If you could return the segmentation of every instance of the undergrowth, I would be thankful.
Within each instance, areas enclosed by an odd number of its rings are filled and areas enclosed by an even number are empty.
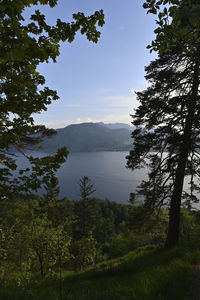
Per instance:
[[[187,299],[186,297],[194,264],[200,262],[200,251],[194,251],[184,250],[181,248],[177,248],[166,251],[155,248],[154,249],[144,248],[130,253],[123,257],[105,262],[81,272],[77,273],[66,272],[61,280],[57,277],[36,282],[31,282],[27,285],[21,286],[16,283],[5,286],[2,285],[0,291],[0,299],[8,300],[91,300],[154,300],[182,300]]]

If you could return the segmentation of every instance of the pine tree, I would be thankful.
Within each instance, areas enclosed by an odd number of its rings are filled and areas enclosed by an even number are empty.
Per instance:
[[[46,191],[46,195],[45,193],[44,198],[48,201],[55,200],[59,200],[57,199],[60,191],[59,183],[57,178],[53,178],[49,181],[51,182],[46,183],[45,189]]]
[[[190,192],[185,192],[184,195],[188,201],[199,201],[196,193],[200,190],[194,181],[195,177],[199,177],[200,173],[200,160],[199,149],[200,123],[199,119],[200,103],[199,91],[200,79],[200,23],[199,18],[200,6],[197,1],[155,1],[147,0],[144,5],[148,12],[156,14],[161,4],[165,5],[169,2],[170,6],[164,6],[163,11],[158,13],[159,19],[156,23],[160,26],[155,30],[156,38],[149,47],[153,50],[158,52],[158,58],[149,65],[146,69],[147,74],[145,78],[149,81],[150,85],[145,91],[137,93],[137,97],[140,103],[140,105],[133,116],[133,123],[136,127],[132,135],[134,139],[134,149],[130,153],[128,157],[128,167],[133,169],[145,166],[149,167],[149,180],[142,183],[140,191],[145,195],[145,205],[151,208],[158,207],[170,202],[170,213],[168,233],[165,248],[173,247],[178,243],[179,235],[180,212],[181,202],[183,198],[183,184],[185,177],[189,177]],[[169,16],[172,18],[170,23]]]
[[[92,232],[96,224],[95,223],[98,212],[96,209],[93,199],[91,199],[88,197],[96,191],[96,190],[91,180],[86,176],[84,176],[79,180],[80,196],[81,196],[80,200],[76,202],[75,207],[75,212],[77,219],[77,224],[76,222],[77,228],[77,236],[83,237],[88,236],[89,232]]]
[[[97,190],[95,189],[93,184],[90,179],[86,176],[83,176],[79,181],[80,194],[81,198],[82,199],[86,199]]]

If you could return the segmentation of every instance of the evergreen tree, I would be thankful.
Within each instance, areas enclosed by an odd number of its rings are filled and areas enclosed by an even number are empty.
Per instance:
[[[59,196],[60,189],[58,180],[55,176],[55,178],[51,178],[50,182],[47,182],[45,187],[46,193],[43,197],[49,201],[54,200],[52,199],[57,200],[58,194]]]
[[[162,1],[155,1],[147,0],[144,5],[148,12],[156,14],[159,9],[158,28],[155,30],[156,38],[149,47],[153,50],[158,52],[159,57],[146,68],[147,73],[146,78],[149,81],[150,85],[145,91],[137,93],[137,97],[140,103],[140,105],[133,116],[133,123],[136,127],[132,135],[134,139],[134,149],[130,153],[128,157],[128,167],[133,169],[146,166],[150,168],[148,181],[144,181],[140,187],[140,192],[145,195],[145,205],[151,208],[158,207],[170,201],[169,225],[167,238],[165,247],[169,248],[175,246],[178,242],[179,236],[180,210],[183,193],[183,185],[185,176],[189,178],[190,192],[185,191],[184,195],[188,201],[199,201],[197,194],[199,190],[193,179],[200,176],[200,160],[199,149],[200,123],[199,119],[200,103],[199,91],[200,79],[200,5],[198,1],[191,1],[187,0],[183,1],[176,0]],[[164,6],[161,11],[162,3]]]
[[[92,194],[96,191],[91,181],[87,176],[82,176],[84,177],[80,179],[79,182],[80,193],[81,199],[86,199]]]
[[[85,176],[79,180],[79,184],[80,192],[81,199],[75,203],[75,214],[77,218],[77,233],[78,233],[77,237],[83,237],[88,236],[89,232],[93,231],[96,221],[98,214],[98,210],[95,206],[95,202],[91,198],[90,200],[89,196],[96,191],[93,184],[90,179],[86,176]]]

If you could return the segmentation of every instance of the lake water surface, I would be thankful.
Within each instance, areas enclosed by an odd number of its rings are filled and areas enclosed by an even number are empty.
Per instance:
[[[79,199],[79,189],[78,182],[81,177],[88,176],[92,181],[97,191],[92,195],[104,199],[109,199],[110,201],[114,201],[122,203],[127,203],[130,193],[135,191],[137,186],[140,184],[141,180],[145,178],[145,169],[139,170],[133,172],[125,167],[126,163],[126,159],[125,158],[128,152],[78,152],[69,154],[67,162],[63,165],[61,167],[57,173],[60,186],[60,197],[67,197],[73,199]],[[26,165],[23,157],[19,157],[19,167],[23,169]],[[37,156],[41,156],[41,153],[37,153]]]
[[[78,183],[79,179],[85,176],[89,177],[97,191],[92,195],[95,197],[121,203],[127,203],[130,192],[135,192],[137,187],[141,182],[142,180],[147,179],[147,169],[143,169],[132,171],[126,168],[126,157],[129,152],[77,152],[75,153],[70,153],[66,163],[61,166],[57,173],[57,176],[59,180],[60,190],[59,198],[67,197],[67,198],[76,200],[80,198],[79,193],[79,187]],[[28,167],[27,160],[21,156],[18,159],[19,170]],[[48,155],[47,153],[37,152],[32,152],[31,155],[40,157]],[[185,179],[184,188],[188,191],[187,182],[189,180]],[[38,193],[44,194],[44,190],[42,190]]]
[[[76,200],[79,195],[79,187],[77,183],[81,177],[88,176],[92,181],[96,189],[94,196],[104,199],[106,198],[110,200],[122,203],[126,203],[129,198],[130,192],[134,192],[136,188],[144,177],[145,175],[145,171],[141,170],[133,172],[125,167],[126,163],[126,156],[129,152],[85,152],[83,153],[72,153],[69,158],[66,164],[62,166],[58,172],[58,176],[61,188],[61,196],[66,196]]]

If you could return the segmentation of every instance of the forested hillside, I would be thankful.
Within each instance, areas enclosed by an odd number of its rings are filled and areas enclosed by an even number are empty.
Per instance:
[[[102,1],[70,1],[48,0],[1,0],[0,5],[0,236],[0,299],[5,300],[150,300],[189,300],[200,299],[199,279],[200,269],[200,211],[197,205],[200,201],[200,26],[200,0],[144,0],[143,7],[156,23],[152,43],[146,47],[154,54],[154,58],[145,69],[146,84],[139,78],[138,62],[130,63],[127,43],[134,33],[138,35],[134,41],[134,52],[141,43],[139,39],[146,19],[140,19],[139,8],[131,17],[126,5],[129,1],[103,1],[106,13],[98,7]],[[142,179],[139,186],[131,192],[128,204],[124,205],[92,197],[95,189],[90,178],[83,176],[79,181],[79,198],[72,200],[68,198],[59,199],[59,184],[56,174],[62,164],[67,162],[69,151],[129,151],[126,167],[133,171],[143,168],[148,169],[148,177]],[[55,124],[51,114],[48,122],[38,117],[44,116],[50,104],[59,99],[57,91],[46,86],[46,81],[53,83],[60,92],[65,84],[69,88],[73,81],[71,95],[61,95],[69,99],[73,95],[71,102],[57,110],[53,105],[53,117],[60,111],[59,118],[64,115],[66,107],[78,109],[69,120],[99,120],[102,115],[105,120],[112,119],[127,120],[125,105],[133,105],[132,126],[122,124],[84,123],[55,130],[47,128],[47,124]],[[60,72],[51,72],[51,62],[55,63],[65,43],[71,44],[76,37],[80,46],[75,55],[71,70],[67,73],[72,55],[62,60],[62,74],[57,81]],[[108,12],[113,14],[114,23],[104,27],[110,35],[104,38],[99,48],[91,48],[96,54],[95,59],[80,37],[97,44],[102,33],[98,30],[105,24]],[[60,20],[60,15],[73,9],[65,3],[87,6],[87,15],[82,12],[73,13],[68,22]],[[40,149],[48,152],[48,156],[32,156],[28,150]],[[28,166],[20,169],[18,154],[28,161]],[[132,83],[137,86],[136,98],[132,97]],[[129,31],[133,18],[138,19],[133,31]],[[105,59],[110,65],[101,70]],[[82,68],[76,69],[74,65],[83,62]],[[124,27],[121,18],[126,21],[128,14],[130,18]],[[42,196],[35,194],[42,188],[44,192]],[[132,8],[136,7],[137,1],[131,1]],[[47,78],[46,70],[50,70],[51,76]],[[108,110],[100,105],[100,98]],[[91,94],[87,103],[88,89]],[[183,189],[185,182],[189,189]],[[94,68],[89,70],[92,61]],[[133,71],[138,75],[132,78]],[[48,13],[53,7],[55,12]],[[95,101],[95,92],[99,102]],[[93,117],[89,117],[88,108]],[[143,56],[138,52],[139,59]],[[43,70],[45,75],[39,74]],[[84,105],[81,98],[85,99]]]
[[[50,152],[55,152],[58,147],[62,147],[66,146],[70,152],[87,151],[126,151],[131,149],[131,142],[132,144],[131,136],[131,132],[127,124],[118,124],[108,125],[100,123],[83,123],[81,124],[70,125],[66,127],[61,129],[57,129],[57,134],[51,137],[45,139],[41,144],[43,151]]]
[[[1,201],[1,209],[0,256],[1,260],[0,273],[1,282],[0,289],[0,295],[2,299],[38,300],[51,299],[108,299],[120,299],[123,295],[123,299],[154,299],[159,294],[160,299],[177,299],[182,300],[190,292],[190,282],[193,272],[193,266],[200,262],[199,248],[200,244],[200,231],[199,212],[190,212],[186,209],[181,211],[180,247],[169,251],[162,250],[167,228],[168,216],[166,208],[161,210],[159,216],[157,210],[150,216],[148,212],[142,205],[136,206],[131,204],[125,205],[98,199],[85,197],[75,201],[68,199],[56,200],[56,188],[48,187],[46,195],[42,197],[30,194],[15,195],[8,200]],[[80,188],[80,195],[85,196],[92,192],[92,186],[84,184],[84,179]]]

